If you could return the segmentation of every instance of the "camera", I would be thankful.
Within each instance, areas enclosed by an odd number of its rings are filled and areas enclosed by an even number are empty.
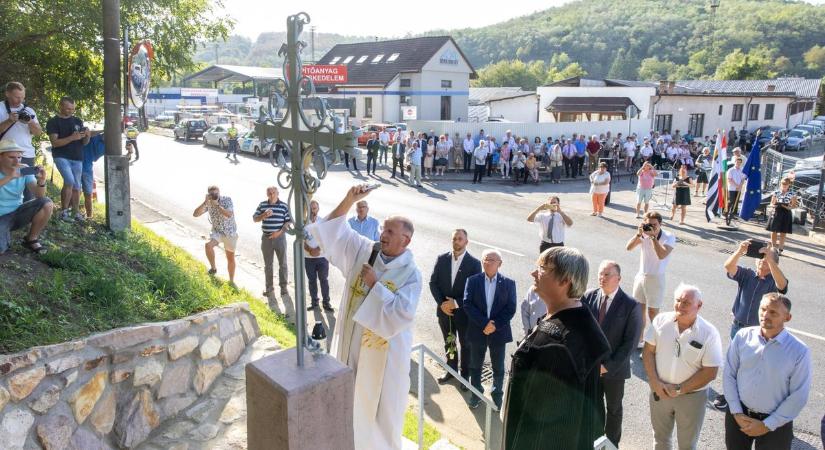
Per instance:
[[[18,120],[24,122],[28,122],[32,119],[32,115],[29,114],[24,108],[17,113],[18,115]]]
[[[219,194],[215,193],[210,193],[210,198],[213,200],[218,200],[219,198]]]
[[[653,228],[651,224],[644,223],[646,224],[642,224],[642,230],[646,232],[651,231],[652,231]]]

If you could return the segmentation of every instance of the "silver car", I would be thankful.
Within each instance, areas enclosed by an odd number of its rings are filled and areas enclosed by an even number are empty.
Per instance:
[[[808,131],[801,129],[795,128],[789,132],[786,139],[785,148],[786,151],[800,151],[809,149],[812,142],[811,135]]]
[[[227,134],[229,127],[227,124],[219,124],[211,127],[203,133],[203,139],[204,145],[216,146],[223,150],[227,148],[229,140]],[[240,144],[241,138],[248,130],[236,124],[235,128],[238,130],[238,138]]]

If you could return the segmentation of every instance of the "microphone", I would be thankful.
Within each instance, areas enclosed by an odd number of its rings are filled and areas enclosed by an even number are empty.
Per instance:
[[[368,265],[372,267],[381,249],[381,245],[380,241],[376,241],[373,245],[372,252],[370,256],[368,261]]]

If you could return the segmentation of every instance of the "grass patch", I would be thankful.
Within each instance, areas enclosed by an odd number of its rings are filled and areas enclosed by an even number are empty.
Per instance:
[[[23,235],[16,231],[12,248],[0,257],[0,353],[11,353],[35,346],[62,342],[98,332],[139,323],[172,320],[230,303],[248,302],[263,334],[274,337],[282,346],[295,346],[295,330],[282,315],[275,314],[264,302],[248,292],[206,275],[204,266],[190,255],[137,222],[133,222],[132,231],[114,234],[104,227],[104,213],[98,205],[94,219],[83,223],[67,223],[53,217],[41,238],[49,251],[44,256],[36,257],[19,245]],[[55,184],[50,186],[49,195],[58,205],[60,179],[55,170]]]
[[[414,409],[410,408],[405,413],[403,429],[403,436],[417,444],[418,440],[418,418]],[[441,438],[440,433],[430,424],[424,419],[424,448],[428,449]]]

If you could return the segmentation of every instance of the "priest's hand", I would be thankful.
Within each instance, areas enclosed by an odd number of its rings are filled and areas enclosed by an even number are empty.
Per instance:
[[[453,311],[454,309],[452,300],[448,298],[440,304],[440,308],[443,313],[449,316],[453,316]]]
[[[377,281],[377,277],[375,272],[373,268],[369,264],[363,263],[362,268],[361,275],[362,281],[367,287],[371,289],[375,285]]]
[[[346,199],[349,203],[354,204],[363,199],[371,192],[366,189],[366,185],[362,184],[351,187],[347,194]]]

